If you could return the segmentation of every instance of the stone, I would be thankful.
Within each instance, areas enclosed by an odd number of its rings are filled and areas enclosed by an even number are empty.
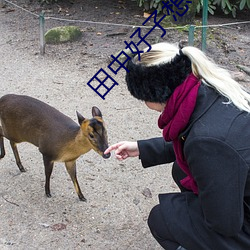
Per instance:
[[[59,27],[56,27],[49,30],[45,33],[45,42],[48,44],[58,44],[67,42],[71,42],[76,41],[82,36],[82,32],[79,27],[75,26],[63,26]]]

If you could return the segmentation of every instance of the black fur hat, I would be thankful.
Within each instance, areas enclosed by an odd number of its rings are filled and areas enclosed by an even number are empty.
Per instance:
[[[146,66],[142,64],[136,63],[132,60],[128,61],[126,68],[130,71],[126,75],[126,81],[129,92],[130,90],[131,95],[140,100],[144,101],[160,103],[165,103],[170,96],[173,92],[175,88],[181,84],[191,72],[191,63],[190,59],[182,53],[176,55],[170,62],[152,66]]]

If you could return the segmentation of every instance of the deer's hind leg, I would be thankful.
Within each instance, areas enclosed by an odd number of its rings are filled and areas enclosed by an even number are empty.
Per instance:
[[[1,152],[0,155],[0,159],[2,159],[5,155],[4,141],[2,128],[0,125],[0,148]]]
[[[54,163],[51,159],[51,158],[43,154],[43,158],[45,170],[45,178],[46,176],[45,185],[45,190],[46,196],[50,198],[51,197],[50,186],[50,179],[53,169]]]
[[[86,201],[86,199],[82,193],[77,179],[76,172],[76,162],[74,161],[68,161],[70,162],[65,162],[65,165],[68,172],[70,176],[72,181],[73,181],[74,186],[80,200],[82,201]]]
[[[15,157],[16,163],[18,167],[21,172],[25,172],[26,171],[23,166],[20,159],[16,144],[15,142],[10,140],[10,144],[13,151]]]

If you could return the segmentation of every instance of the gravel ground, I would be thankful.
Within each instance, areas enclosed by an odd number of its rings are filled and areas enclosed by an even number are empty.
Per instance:
[[[19,151],[23,165],[27,169],[27,173],[20,173],[7,140],[5,140],[6,156],[1,160],[0,195],[0,249],[145,249],[161,249],[151,235],[147,226],[147,217],[152,207],[158,203],[158,194],[178,191],[170,176],[171,166],[159,166],[145,170],[141,167],[139,159],[133,158],[119,163],[113,156],[106,161],[92,151],[80,157],[77,161],[78,181],[88,202],[79,201],[70,178],[65,169],[63,164],[57,163],[52,174],[51,183],[52,198],[47,198],[44,194],[44,184],[45,180],[42,156],[34,146],[24,143],[19,145]],[[106,68],[111,54],[124,47],[124,42],[134,30],[129,28],[109,26],[79,24],[84,32],[82,39],[76,42],[59,45],[47,45],[44,57],[39,54],[39,27],[37,17],[8,5],[6,8],[0,9],[0,78],[1,96],[8,93],[15,93],[33,96],[53,106],[77,122],[75,110],[90,118],[92,106],[98,106],[102,111],[108,132],[110,144],[123,140],[135,140],[160,136],[161,132],[157,127],[158,114],[147,109],[144,104],[131,97],[126,88],[124,80],[124,72],[120,71],[115,77],[118,83],[103,100],[92,91],[86,84],[101,67]],[[81,1],[75,1],[75,5],[56,5],[45,10],[48,15],[65,17],[73,19],[99,20],[119,23],[140,24],[144,21],[141,10],[137,8],[131,9],[135,4],[129,1],[111,1],[105,6],[100,6],[100,1],[86,1],[85,8],[79,8]],[[250,47],[249,24],[231,30],[214,29],[208,44],[209,55],[237,73],[237,64],[249,66]],[[187,33],[169,31],[166,39],[173,41],[187,38]],[[40,13],[41,8],[34,4],[21,5],[35,13]],[[247,86],[249,85],[249,77],[241,73],[241,82]],[[57,21],[49,20],[46,24],[46,29],[58,25]],[[212,19],[211,22],[225,22],[225,19]]]

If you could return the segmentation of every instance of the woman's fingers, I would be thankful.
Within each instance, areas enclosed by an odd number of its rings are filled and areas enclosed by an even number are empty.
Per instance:
[[[105,150],[104,154],[107,154],[114,150],[115,150],[125,142],[120,142],[115,144],[114,144],[110,146]]]
[[[122,141],[122,142],[117,143],[112,145],[107,149],[106,149],[104,153],[107,154],[114,150],[115,150],[115,155],[118,160],[123,160],[129,157],[134,157],[139,155],[138,147],[137,142]]]
[[[127,145],[124,143],[122,144],[121,144],[117,147],[115,152],[116,154],[120,154],[125,150],[127,149]]]

